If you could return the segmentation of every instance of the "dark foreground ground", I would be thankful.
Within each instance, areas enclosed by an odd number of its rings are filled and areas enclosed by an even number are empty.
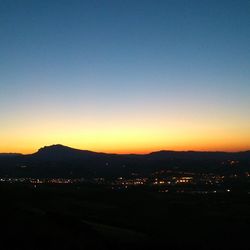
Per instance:
[[[21,185],[9,184],[0,186],[0,195],[1,199],[0,214],[1,235],[0,239],[1,249],[29,250],[52,249],[89,249],[93,250],[98,249],[195,249],[250,249],[250,195],[237,193],[219,194],[179,194],[159,193],[148,190],[137,190],[115,191],[104,187],[67,185],[42,185],[35,188],[30,185]]]

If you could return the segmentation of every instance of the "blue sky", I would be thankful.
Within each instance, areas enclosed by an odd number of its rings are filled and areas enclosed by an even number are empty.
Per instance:
[[[41,124],[68,124],[54,140],[66,142],[65,136],[73,129],[78,131],[89,130],[89,126],[84,126],[90,121],[95,124],[104,123],[103,134],[107,125],[130,131],[151,122],[151,127],[144,126],[146,136],[151,135],[147,143],[157,145],[158,138],[154,139],[153,132],[161,122],[163,141],[158,145],[167,147],[176,146],[168,142],[168,135],[164,135],[164,130],[171,131],[172,127],[168,127],[168,121],[176,121],[180,134],[185,134],[187,123],[198,126],[201,140],[204,133],[212,133],[210,128],[217,127],[233,136],[233,141],[241,138],[238,148],[250,147],[249,135],[250,121],[249,111],[250,105],[250,1],[177,0],[153,1],[101,1],[56,0],[52,1],[20,0],[0,0],[0,110],[1,114],[0,137],[6,138],[15,135],[11,141],[2,144],[1,150],[20,150],[16,147],[15,138],[21,144],[28,144],[27,148],[19,148],[24,151],[32,150],[45,141],[35,137],[41,130]],[[84,143],[87,138],[81,136],[82,143],[69,140],[70,145],[81,147],[92,146]],[[56,127],[48,125],[43,133],[52,134]],[[199,148],[188,141],[179,144],[185,148],[189,147]],[[25,133],[27,126],[35,130],[29,135]],[[224,144],[213,148],[228,149],[229,145]],[[80,129],[73,126],[77,123],[82,124]],[[105,150],[105,140],[99,148]],[[100,134],[100,128],[96,127],[96,134]],[[138,150],[140,150],[140,138],[138,137]],[[115,140],[113,147],[115,151],[117,143]],[[32,142],[26,141],[28,136]],[[135,132],[131,137],[137,137]],[[197,140],[195,136],[190,141]],[[99,149],[97,144],[93,149]]]

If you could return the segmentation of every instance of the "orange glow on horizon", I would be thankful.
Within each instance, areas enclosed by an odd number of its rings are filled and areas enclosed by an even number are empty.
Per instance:
[[[45,144],[33,147],[28,147],[22,146],[14,148],[10,146],[6,148],[1,148],[0,153],[14,153],[31,154],[37,152],[41,147],[48,146],[56,144],[61,144],[73,148],[83,150],[87,150],[95,152],[109,153],[120,154],[145,154],[157,151],[165,150],[182,151],[209,151],[213,152],[217,151],[226,152],[235,152],[246,151],[250,150],[250,145],[243,146],[239,145],[234,147],[230,147],[230,145],[200,145],[202,146],[196,145],[189,145],[191,146],[186,145],[164,146],[165,145],[159,146],[145,146],[140,148],[135,146],[127,147],[106,147],[108,148],[102,147],[84,147],[84,145],[80,146],[79,144],[69,144],[57,142],[53,143]]]
[[[98,120],[84,119],[86,120],[59,118],[47,117],[46,122],[41,119],[23,119],[13,122],[13,127],[9,126],[0,132],[0,152],[6,153],[10,152],[27,154],[36,152],[40,147],[56,144],[60,144],[74,148],[98,152],[113,153],[120,153],[124,154],[131,153],[143,154],[155,151],[164,150],[187,151],[191,150],[198,151],[225,151],[230,152],[250,150],[250,123],[243,121],[234,123],[225,119],[219,120],[203,117],[202,119],[193,117],[186,118],[172,117],[165,118],[160,116],[148,117],[137,117],[135,116],[128,119],[116,117],[101,118]]]

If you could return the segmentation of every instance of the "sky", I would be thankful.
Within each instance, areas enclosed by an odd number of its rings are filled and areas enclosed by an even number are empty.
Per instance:
[[[77,148],[96,151],[122,153],[143,153],[165,149],[170,150],[240,151],[250,150],[250,0],[244,0],[113,0],[52,0],[0,0],[0,152],[13,152],[30,153],[45,145],[49,145],[58,143]]]

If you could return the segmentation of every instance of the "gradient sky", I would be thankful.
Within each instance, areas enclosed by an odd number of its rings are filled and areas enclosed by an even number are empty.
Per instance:
[[[93,0],[89,1],[67,0],[0,0],[0,152],[33,152],[42,146],[58,143],[78,148],[98,151],[126,153],[131,152],[141,153],[162,149],[185,150],[220,150],[233,151],[250,149],[250,1],[238,0],[156,0],[113,0]]]

